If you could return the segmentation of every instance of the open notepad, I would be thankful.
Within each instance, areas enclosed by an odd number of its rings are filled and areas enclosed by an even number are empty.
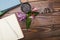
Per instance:
[[[9,16],[2,19],[0,19],[0,40],[17,40],[23,38],[24,36],[20,27],[19,23],[18,22],[15,14],[13,14]]]

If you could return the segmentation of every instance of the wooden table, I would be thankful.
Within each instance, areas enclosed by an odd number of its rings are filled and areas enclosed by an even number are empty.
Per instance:
[[[32,31],[23,30],[24,28],[25,30],[25,25],[26,27],[25,22],[21,23],[20,22],[21,27],[25,37],[22,39],[20,40],[60,40],[60,12],[56,12],[54,13],[42,14],[38,15],[33,21],[31,27],[31,29]]]

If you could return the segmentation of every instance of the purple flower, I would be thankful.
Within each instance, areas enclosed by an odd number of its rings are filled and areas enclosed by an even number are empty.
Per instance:
[[[17,12],[17,16],[19,21],[21,21],[25,19],[26,18],[26,14],[22,12]]]

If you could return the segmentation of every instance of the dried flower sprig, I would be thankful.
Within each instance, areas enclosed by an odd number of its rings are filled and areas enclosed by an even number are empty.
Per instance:
[[[21,21],[26,19],[26,28],[29,29],[31,24],[33,18],[34,20],[35,16],[37,16],[39,13],[37,8],[33,8],[32,10],[27,13],[19,12],[18,13],[18,20]]]

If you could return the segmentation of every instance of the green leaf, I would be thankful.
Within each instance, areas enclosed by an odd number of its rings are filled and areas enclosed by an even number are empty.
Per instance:
[[[26,28],[29,29],[31,24],[31,20],[32,19],[28,18],[26,20]]]
[[[32,12],[36,17],[39,13],[40,12]]]
[[[30,11],[26,14],[29,14],[33,11]]]
[[[31,16],[31,11],[27,13],[27,17]]]
[[[27,13],[26,24],[26,28],[29,29],[31,24],[31,20],[32,21],[29,17],[32,15],[30,14],[34,14],[36,16],[40,13],[38,12],[33,12],[31,11]]]

